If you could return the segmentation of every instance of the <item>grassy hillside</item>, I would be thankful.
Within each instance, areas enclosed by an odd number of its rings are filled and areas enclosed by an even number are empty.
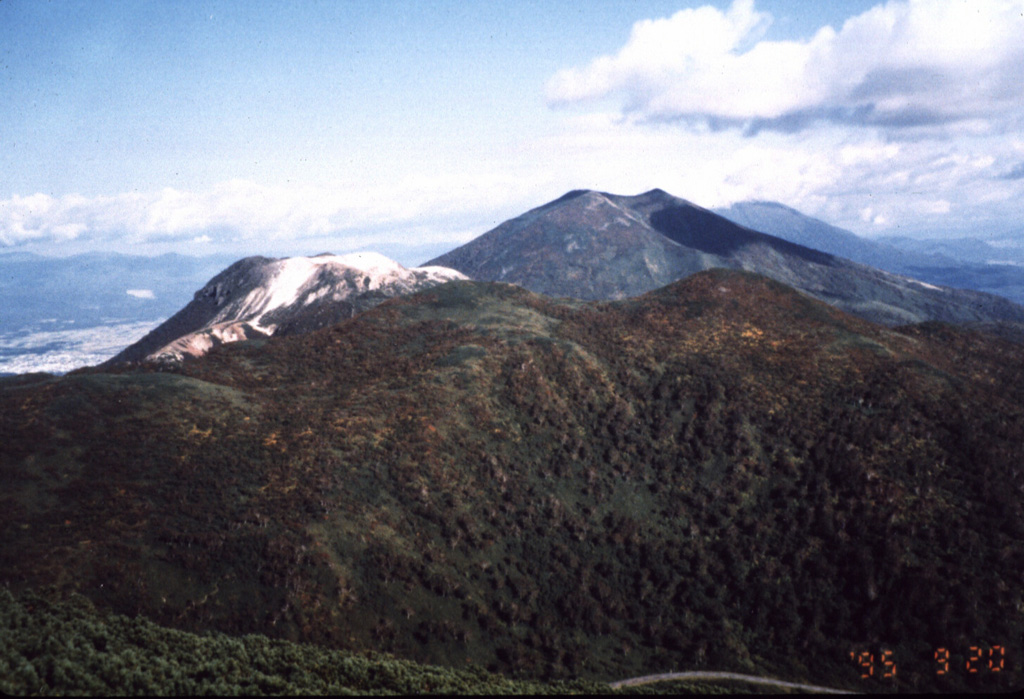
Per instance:
[[[631,301],[593,304],[555,301],[506,285],[456,283],[384,305],[358,318],[309,335],[221,348],[175,372],[78,373],[65,378],[0,382],[0,478],[11,487],[0,497],[0,579],[17,590],[47,585],[86,596],[99,607],[186,630],[255,633],[353,651],[374,650],[449,667],[479,667],[523,678],[610,680],[672,670],[721,669],[862,689],[981,689],[1019,686],[1024,607],[1024,522],[1020,494],[1024,479],[1024,365],[1015,346],[939,325],[890,330],[855,319],[758,276],[713,270]],[[961,668],[978,645],[1003,647],[1010,655],[1002,673],[935,675],[933,651],[947,647]],[[898,677],[863,679],[849,655],[891,649],[900,663]]]

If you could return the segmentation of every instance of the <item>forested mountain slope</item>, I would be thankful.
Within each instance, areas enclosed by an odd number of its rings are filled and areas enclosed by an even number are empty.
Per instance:
[[[1019,687],[1019,640],[1024,629],[1024,363],[1016,346],[940,324],[889,329],[854,318],[761,276],[715,269],[634,299],[601,303],[551,300],[510,285],[455,282],[382,304],[358,317],[307,335],[221,346],[172,372],[121,370],[0,381],[0,537],[0,582],[14,589],[78,590],[102,607],[185,629],[264,634],[349,649],[374,649],[457,667],[472,663],[519,676],[615,679],[676,669],[731,670],[849,688],[958,689]],[[969,646],[999,644],[1017,657],[1002,675],[935,677],[933,652],[948,647],[961,664]],[[896,680],[861,682],[851,651],[893,648],[902,668]]]

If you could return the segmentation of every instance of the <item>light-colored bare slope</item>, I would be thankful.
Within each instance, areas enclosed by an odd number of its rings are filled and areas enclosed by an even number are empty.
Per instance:
[[[393,297],[415,292],[439,284],[467,277],[454,270],[436,266],[408,268],[378,253],[361,252],[342,255],[325,255],[276,259],[252,257],[238,261],[213,278],[195,294],[192,302],[159,327],[115,357],[111,362],[173,360],[205,354],[212,347],[230,342],[274,335],[306,332],[352,316]]]

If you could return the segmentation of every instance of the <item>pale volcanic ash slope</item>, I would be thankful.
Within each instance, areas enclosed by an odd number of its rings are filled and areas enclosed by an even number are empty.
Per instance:
[[[340,255],[282,258],[249,257],[234,263],[207,283],[187,306],[143,338],[113,358],[110,363],[131,361],[180,360],[187,356],[200,356],[216,345],[253,338],[307,332],[353,316],[388,299],[466,277],[456,270],[435,266],[408,268],[378,253],[360,252]]]

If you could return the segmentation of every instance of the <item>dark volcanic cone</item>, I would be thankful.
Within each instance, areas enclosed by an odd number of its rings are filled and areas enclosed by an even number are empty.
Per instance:
[[[713,268],[743,269],[770,277],[853,314],[890,326],[935,320],[958,323],[981,322],[1024,322],[1024,308],[996,295],[936,286],[869,267],[740,226],[710,211],[656,189],[635,197],[589,191],[575,191],[504,223],[493,230],[429,263],[454,268],[477,280],[510,282],[539,293],[585,299],[615,299],[638,295],[701,270]]]

